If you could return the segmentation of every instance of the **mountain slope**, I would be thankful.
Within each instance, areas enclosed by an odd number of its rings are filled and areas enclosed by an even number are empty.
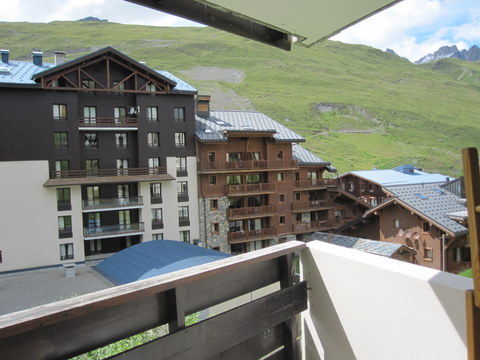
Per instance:
[[[295,46],[292,52],[286,52],[210,28],[171,28],[127,25],[99,22],[54,22],[47,24],[17,23],[0,23],[1,48],[10,49],[12,58],[29,58],[32,49],[41,49],[51,56],[53,50],[67,50],[69,59],[107,45],[111,45],[153,68],[168,70],[197,87],[202,94],[213,94],[214,106],[232,109],[254,108],[282,122],[307,137],[307,147],[321,156],[332,161],[341,171],[391,166],[414,162],[425,169],[455,175],[460,173],[460,147],[480,145],[480,116],[477,111],[480,86],[476,81],[466,82],[426,66],[416,66],[397,57],[369,47],[329,41],[310,48]]]
[[[460,51],[455,44],[452,46],[443,46],[439,48],[436,52],[429,54],[416,61],[415,60],[415,64],[425,64],[430,62],[439,60],[447,58],[454,58],[471,62],[480,61],[480,49],[477,45],[473,45],[469,50],[464,49]]]

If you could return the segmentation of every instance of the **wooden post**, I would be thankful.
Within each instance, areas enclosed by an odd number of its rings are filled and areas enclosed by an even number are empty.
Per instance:
[[[172,333],[181,329],[185,328],[185,311],[183,291],[182,285],[172,290],[169,299],[169,304],[174,311],[172,311],[175,315],[175,319],[169,323],[169,332]]]
[[[476,210],[480,203],[480,177],[478,153],[476,148],[462,149],[466,198],[467,203],[468,215],[469,238],[471,253],[471,262],[474,285],[474,290],[466,293],[467,336],[468,356],[469,360],[480,360],[480,268],[480,255],[479,251],[480,227],[480,213]]]

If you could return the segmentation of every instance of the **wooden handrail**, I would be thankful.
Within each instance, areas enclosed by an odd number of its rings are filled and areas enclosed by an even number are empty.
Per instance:
[[[296,168],[298,165],[298,161],[293,159],[287,160],[250,160],[244,161],[204,162],[199,162],[199,169],[202,171],[235,171],[246,170],[259,171],[271,169]]]
[[[138,119],[131,117],[121,117],[117,118],[111,117],[79,117],[79,126],[82,127],[126,127],[124,126],[133,127],[138,127]]]
[[[276,206],[274,205],[267,205],[265,206],[250,207],[234,208],[230,208],[227,213],[229,217],[250,216],[274,213],[276,212]]]
[[[274,183],[254,183],[250,184],[227,185],[226,190],[228,194],[235,193],[245,193],[268,191],[267,192],[275,191],[276,188]]]
[[[293,202],[292,205],[292,210],[313,209],[328,206],[330,200],[326,199],[321,199],[323,200],[304,201],[300,202]]]

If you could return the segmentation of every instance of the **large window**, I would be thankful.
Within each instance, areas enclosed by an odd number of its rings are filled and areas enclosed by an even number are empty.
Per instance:
[[[84,122],[87,123],[93,124],[96,123],[96,107],[92,106],[85,106],[83,109],[84,118]]]
[[[70,188],[58,188],[56,189],[57,203],[58,211],[62,211],[69,210],[71,209],[71,207]]]
[[[175,107],[174,110],[174,118],[175,122],[185,122],[185,108],[181,107]]]
[[[58,171],[64,171],[69,170],[69,161],[67,160],[59,160],[55,161],[55,170]]]
[[[187,206],[179,206],[178,211],[179,219],[189,219],[189,207]]]
[[[113,88],[117,90],[125,90],[125,82],[113,81]],[[123,92],[113,92],[113,94],[117,96],[122,95],[123,95]]]
[[[127,108],[125,107],[115,107],[114,110],[115,123],[119,123],[123,121],[123,119],[127,117]]]
[[[186,181],[180,181],[178,182],[177,183],[177,191],[178,195],[188,195],[188,182]]]
[[[117,169],[128,169],[129,165],[129,160],[127,159],[116,159],[116,165]]]
[[[146,107],[147,119],[147,121],[158,121],[158,111],[157,107]]]
[[[148,158],[148,164],[149,168],[153,168],[161,166],[160,165],[160,158],[158,157]]]
[[[164,234],[162,233],[155,233],[157,234],[152,234],[152,240],[164,240]]]
[[[156,87],[155,84],[150,83],[146,85],[145,90],[149,92],[154,92],[156,91]]]
[[[152,220],[155,221],[159,222],[163,221],[163,210],[160,208],[156,208],[158,209],[151,209],[152,215]]]
[[[186,145],[186,133],[184,132],[178,132],[180,133],[175,133],[175,146],[178,147],[185,147]]]
[[[89,80],[85,79],[86,80],[82,80],[82,88],[87,89],[95,89],[95,82],[93,80]],[[95,94],[95,92],[93,91],[84,91],[85,94]]]
[[[454,250],[455,261],[460,262],[470,262],[471,260],[471,255],[470,248],[466,247],[455,247]]]
[[[65,244],[61,244],[59,245],[60,253],[60,260],[62,261],[66,260],[70,260],[74,258],[73,245],[73,243],[67,243]]]
[[[190,232],[189,230],[179,231],[180,242],[181,241],[185,242],[190,243]]]
[[[66,132],[55,132],[54,135],[54,147],[57,149],[67,149],[68,147],[68,133]]]
[[[59,216],[58,219],[58,225],[59,237],[62,238],[72,237],[72,223],[71,216]]]
[[[227,175],[227,184],[230,185],[238,185],[242,183],[242,176],[240,175]]]
[[[56,120],[66,120],[67,118],[67,106],[64,104],[53,104],[52,109],[53,115],[53,119]]]
[[[158,147],[159,145],[159,133],[157,132],[149,132],[147,135],[147,143],[149,147]]]
[[[393,227],[396,228],[400,228],[400,219],[393,219]]]
[[[177,176],[187,176],[187,158],[185,157],[177,157],[176,160],[176,166]]]
[[[89,149],[98,147],[98,134],[96,133],[85,133],[84,136],[84,144],[85,148],[89,148]]]
[[[151,203],[161,203],[162,201],[162,190],[161,183],[153,183],[149,185],[151,186],[150,187]]]
[[[227,153],[226,156],[228,162],[242,161],[242,153],[238,152],[233,152],[231,153]]]
[[[128,140],[127,133],[116,133],[115,135],[116,147],[119,148],[127,148],[128,146]]]
[[[85,167],[87,171],[97,171],[99,168],[99,163],[98,159],[87,159],[89,160],[85,160]]]

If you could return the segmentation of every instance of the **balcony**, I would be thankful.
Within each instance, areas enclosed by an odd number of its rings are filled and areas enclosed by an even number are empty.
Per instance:
[[[116,131],[120,130],[125,131],[133,131],[138,130],[138,118],[116,118],[94,117],[80,117],[79,120],[79,130],[98,131]]]
[[[190,226],[190,222],[189,217],[179,217],[179,226],[181,227]]]
[[[188,172],[187,169],[177,169],[176,172],[176,176],[179,177],[186,177],[188,176]]]
[[[68,201],[57,201],[57,211],[67,211],[71,210],[71,203],[68,199]]]
[[[120,354],[114,358],[163,359],[193,359],[200,360],[216,358],[233,359],[319,359],[342,360],[365,359],[425,359],[446,360],[467,358],[467,309],[465,299],[473,286],[473,280],[383,257],[316,241],[305,243],[293,241],[249,253],[112,288],[49,304],[0,317],[0,347],[4,359],[31,359],[33,354],[40,359],[64,359],[73,357],[157,327],[170,324],[168,334]],[[199,323],[185,327],[185,316],[217,305],[231,299],[221,311]],[[295,253],[299,254],[302,277],[299,281],[292,271],[297,258]]]
[[[144,223],[132,223],[130,224],[121,224],[100,226],[94,227],[84,228],[84,236],[86,240],[90,240],[95,239],[116,237],[141,234],[144,230]]]
[[[290,160],[280,160],[238,161],[216,162],[199,162],[198,165],[199,173],[203,174],[214,173],[248,172],[257,171],[277,171],[294,170],[298,168],[298,162],[292,159]]]
[[[275,205],[269,205],[265,206],[250,207],[236,208],[232,208],[228,209],[227,215],[229,220],[235,220],[253,218],[273,216],[277,214]]]
[[[163,220],[156,219],[152,219],[152,229],[154,230],[159,229],[163,229],[164,227],[164,225]]]
[[[315,201],[310,201],[296,202],[292,203],[292,212],[304,212],[322,210],[327,210],[331,208],[331,207],[328,200],[313,200]]]
[[[189,197],[188,193],[178,193],[177,196],[177,201],[180,202],[187,202],[189,201]]]
[[[175,180],[175,178],[166,172],[166,168],[160,167],[151,167],[147,168],[132,168],[116,169],[74,170],[52,171],[50,174],[50,179],[44,183],[44,187],[53,187],[58,186],[98,184],[111,183],[120,183],[150,181]]]
[[[263,194],[272,194],[276,192],[275,184],[271,183],[255,183],[251,184],[227,185],[226,188],[226,193],[230,196],[256,195]]]
[[[319,231],[326,231],[335,228],[336,224],[335,220],[330,219],[328,220],[322,220],[310,222],[302,222],[294,224],[293,225],[293,233],[305,233]]]
[[[143,206],[143,196],[129,196],[131,197],[113,198],[109,198],[87,199],[83,200],[82,205],[84,212],[101,211],[105,211],[114,210],[118,208],[125,208],[130,209],[139,208]]]
[[[162,196],[157,194],[151,194],[151,204],[161,204],[163,200],[162,201]]]
[[[60,229],[58,230],[58,234],[60,239],[66,238],[70,238],[73,237],[73,232],[71,228],[63,228],[65,229]]]
[[[333,187],[337,188],[338,180],[336,179],[329,179],[321,178],[323,179],[307,180],[298,180],[294,182],[294,190],[297,191],[309,191],[314,190],[325,189]]]
[[[268,228],[256,230],[242,230],[234,232],[228,232],[228,240],[230,244],[240,243],[254,241],[270,239],[277,235],[277,229],[272,227],[273,228]]]

